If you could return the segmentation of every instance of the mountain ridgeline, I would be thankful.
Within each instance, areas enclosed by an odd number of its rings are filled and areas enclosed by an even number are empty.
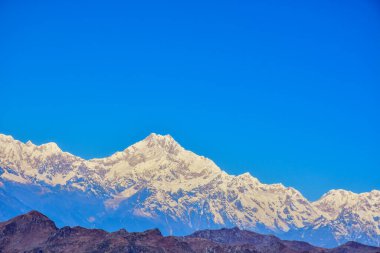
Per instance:
[[[254,232],[242,230],[237,228],[199,231],[187,236],[163,236],[158,229],[154,229],[141,232],[129,232],[123,229],[110,233],[100,229],[88,229],[81,227],[67,227],[57,228],[54,222],[44,215],[36,211],[32,211],[26,214],[21,215],[0,224],[0,252],[25,253],[46,253],[50,252],[69,253],[75,252],[82,253],[95,253],[100,252],[117,253],[121,252],[130,253],[233,253],[380,253],[380,248],[368,246],[353,242],[349,242],[333,249],[327,249],[316,247],[304,242],[281,240],[275,236],[258,234]]]
[[[333,247],[351,241],[380,246],[380,191],[375,190],[367,193],[358,194],[343,190],[331,190],[315,202],[310,202],[295,189],[278,184],[263,184],[248,173],[236,176],[228,174],[220,169],[213,161],[184,149],[171,136],[154,134],[122,151],[105,158],[86,160],[63,151],[54,143],[49,143],[38,146],[30,142],[25,143],[15,140],[10,136],[0,135],[0,220],[5,220],[31,210],[38,210],[50,217],[60,226],[78,226],[116,231],[123,227],[131,231],[142,231],[155,227],[159,228],[165,235],[187,235],[199,230],[239,227],[241,229],[267,234],[273,234],[283,239],[305,241],[322,247]]]

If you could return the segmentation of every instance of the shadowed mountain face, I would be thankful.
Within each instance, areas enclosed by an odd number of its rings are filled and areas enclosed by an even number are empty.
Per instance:
[[[133,231],[142,231],[155,227],[160,229],[164,235],[187,235],[199,230],[237,227],[265,234],[273,234],[287,240],[302,240],[323,247],[335,247],[348,241],[355,241],[369,245],[380,246],[380,191],[357,194],[343,190],[331,190],[316,202],[310,202],[295,189],[279,184],[264,184],[248,173],[240,175],[230,175],[222,170],[211,160],[183,148],[172,137],[153,134],[122,151],[105,158],[86,160],[63,151],[54,143],[35,145],[31,142],[23,143],[0,133],[0,220],[5,220],[31,210],[38,210],[49,216],[60,226],[80,226],[114,231],[126,227]]]
[[[230,229],[210,230],[199,231],[185,237],[163,236],[160,231],[156,229],[131,233],[123,229],[112,233],[97,229],[88,229],[80,227],[64,227],[60,229],[47,217],[36,211],[32,211],[26,214],[18,216],[8,221],[0,223],[0,252],[15,253],[22,252],[39,253],[52,252],[73,253],[97,252],[158,253],[255,253],[380,253],[380,248],[366,246],[358,243],[350,242],[333,249],[325,249],[313,246],[307,243],[295,241],[283,241],[274,236],[260,234],[235,228]]]

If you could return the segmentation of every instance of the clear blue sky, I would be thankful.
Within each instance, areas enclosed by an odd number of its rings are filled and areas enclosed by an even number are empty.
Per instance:
[[[297,188],[308,198],[315,199],[331,188],[342,188],[360,192],[380,187],[380,4],[377,0],[259,1],[80,1],[35,1],[1,0],[0,6],[0,131],[23,141],[32,140],[36,145],[53,140],[64,150],[86,158],[101,157],[123,149],[153,132],[171,135],[187,148],[212,159],[228,173],[237,174],[248,171],[265,183],[280,183]]]

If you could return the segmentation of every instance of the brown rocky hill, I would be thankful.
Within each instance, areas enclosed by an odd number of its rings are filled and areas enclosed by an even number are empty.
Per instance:
[[[325,249],[313,246],[304,242],[281,240],[271,235],[264,235],[236,228],[215,230],[207,230],[199,231],[185,237],[163,236],[159,230],[155,229],[142,232],[128,232],[124,229],[111,233],[98,229],[88,229],[80,227],[64,227],[59,229],[48,217],[36,211],[32,211],[26,214],[21,215],[0,224],[0,253],[17,253],[21,252],[40,253],[70,253],[99,252],[154,253],[250,253],[380,253],[380,248],[367,246],[357,243],[350,242],[333,249]]]

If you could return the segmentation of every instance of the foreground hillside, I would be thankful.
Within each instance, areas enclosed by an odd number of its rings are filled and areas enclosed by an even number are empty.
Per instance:
[[[65,227],[58,229],[53,221],[37,211],[32,211],[26,214],[21,215],[0,224],[0,252],[6,253],[31,252],[45,253],[49,252],[64,253],[100,252],[153,253],[256,253],[380,253],[380,248],[367,246],[357,243],[350,242],[333,249],[325,249],[313,246],[305,242],[291,241],[283,241],[274,236],[260,234],[235,228],[231,229],[209,230],[198,231],[188,236],[179,237],[169,236],[165,237],[157,229],[136,233],[130,233],[123,229],[112,233],[97,229],[88,229],[80,227]]]
[[[154,134],[122,151],[105,158],[86,160],[63,151],[53,142],[37,146],[31,142],[23,143],[5,135],[0,135],[0,219],[4,220],[33,209],[39,210],[53,219],[60,226],[73,226],[94,227],[112,231],[125,227],[135,231],[142,231],[156,226],[166,235],[185,235],[202,229],[217,229],[225,227],[237,227],[257,232],[274,234],[282,239],[301,240],[323,247],[334,247],[351,240],[370,245],[380,246],[380,191],[357,194],[343,190],[333,190],[327,193],[318,201],[310,202],[295,189],[279,184],[264,184],[248,173],[236,176],[227,174],[212,161],[183,148],[169,134],[165,136]]]

